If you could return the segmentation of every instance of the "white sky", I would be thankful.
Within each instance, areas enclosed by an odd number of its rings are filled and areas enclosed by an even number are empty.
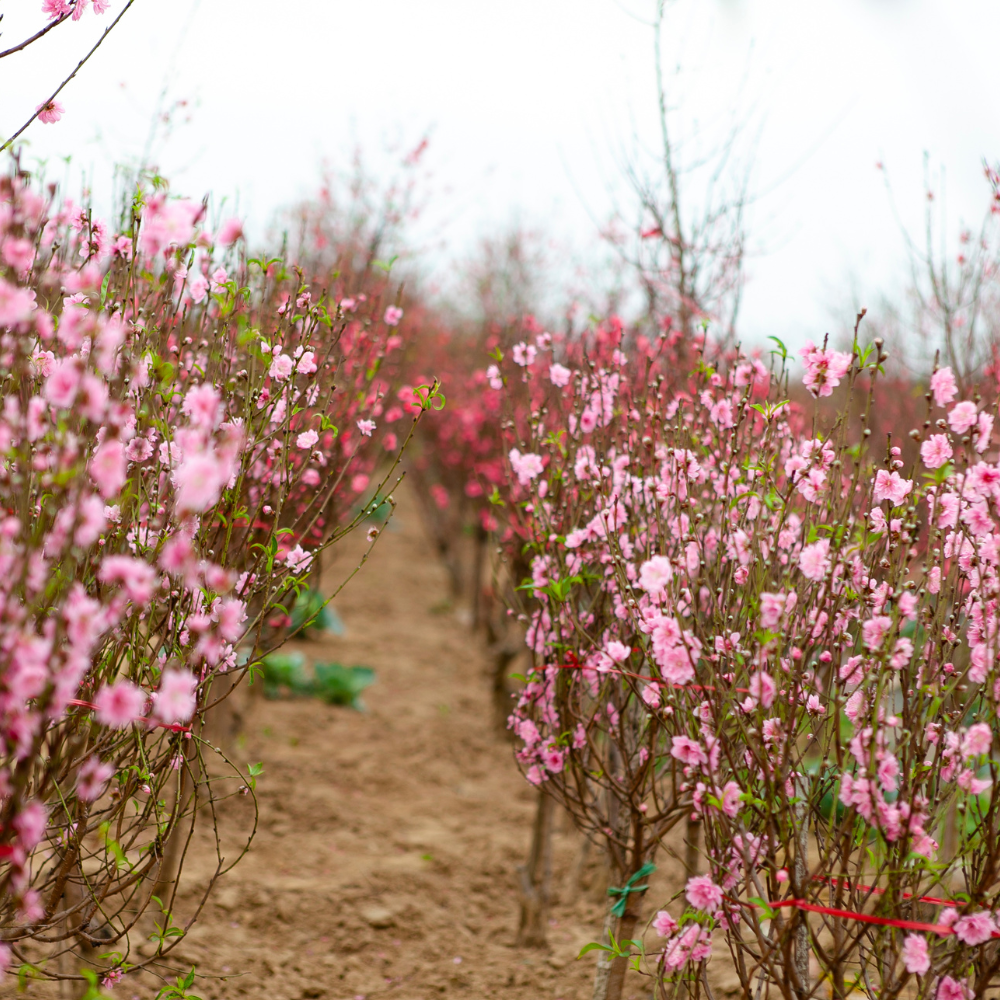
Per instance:
[[[356,142],[376,161],[388,142],[411,145],[430,130],[434,226],[447,245],[435,258],[443,271],[480,235],[517,218],[576,250],[594,240],[594,220],[607,220],[614,196],[625,198],[618,165],[623,157],[657,144],[650,0],[351,0],[139,0],[61,98],[67,109],[62,123],[29,129],[30,154],[52,158],[71,153],[99,192],[108,190],[112,163],[141,157],[161,93],[191,101],[191,119],[156,147],[155,159],[178,193],[236,196],[258,234],[277,208],[315,189],[321,161],[344,166]],[[774,333],[796,344],[832,328],[831,311],[850,312],[859,288],[862,302],[896,291],[905,272],[903,245],[876,160],[887,163],[899,212],[916,236],[922,227],[924,150],[935,170],[945,167],[949,229],[979,221],[988,196],[980,161],[1000,159],[1000,103],[996,99],[996,38],[1000,36],[1000,5],[993,0],[676,0],[668,14],[664,48],[681,73],[667,80],[682,136],[696,119],[709,136],[719,136],[735,115],[748,117],[742,152],[753,146],[750,279],[741,325],[749,341]],[[63,25],[30,51],[0,61],[0,131],[6,137],[47,96],[123,3],[116,0],[107,14]],[[0,0],[4,46],[42,24],[41,0]]]

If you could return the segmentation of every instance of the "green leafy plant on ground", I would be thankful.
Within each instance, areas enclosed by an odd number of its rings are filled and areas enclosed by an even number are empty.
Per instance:
[[[338,614],[329,604],[320,591],[312,588],[305,588],[298,595],[291,611],[290,635],[300,638],[307,638],[326,632],[341,636],[344,632],[344,625]]]
[[[269,654],[263,661],[263,673],[264,693],[267,698],[278,698],[287,691],[292,696],[319,698],[329,704],[349,706],[358,710],[364,710],[364,704],[360,697],[362,691],[375,682],[375,671],[369,667],[358,665],[346,667],[338,663],[319,663],[312,667],[311,675],[307,669],[304,655],[297,652]]]

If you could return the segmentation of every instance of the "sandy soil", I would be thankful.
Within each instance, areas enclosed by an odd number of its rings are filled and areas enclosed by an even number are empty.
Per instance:
[[[514,948],[518,915],[517,866],[525,860],[535,799],[514,765],[511,743],[492,726],[487,659],[481,640],[447,607],[445,575],[427,545],[414,510],[404,507],[383,535],[370,562],[335,604],[347,630],[343,636],[290,644],[316,662],[332,660],[375,667],[378,680],[366,693],[367,713],[306,700],[251,700],[234,754],[243,761],[263,761],[264,771],[258,782],[260,825],[250,853],[222,883],[191,932],[173,953],[175,967],[195,965],[201,978],[193,991],[205,999],[245,997],[271,1000],[454,997],[583,1000],[591,995],[594,955],[575,961],[580,947],[599,936],[607,904],[606,879],[598,852],[581,857],[582,839],[558,816],[554,860],[554,901],[547,951]],[[195,903],[195,884],[211,872],[208,852],[199,847],[186,865],[188,881],[176,913],[180,923]],[[147,1000],[163,982],[146,975],[123,979],[114,995]],[[649,996],[649,982],[630,976],[624,995],[636,998]],[[33,984],[28,992],[40,997],[56,996],[51,985]],[[346,555],[328,572],[331,583],[350,563]]]

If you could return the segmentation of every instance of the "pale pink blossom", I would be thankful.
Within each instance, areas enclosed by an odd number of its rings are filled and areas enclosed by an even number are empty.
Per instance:
[[[723,897],[723,891],[708,875],[690,878],[686,884],[685,895],[690,904],[699,910],[710,912],[716,911],[722,903]]]
[[[630,647],[616,640],[612,640],[607,644],[606,649],[607,654],[614,662],[619,664],[623,663],[629,658],[631,651]]]
[[[123,444],[118,438],[109,438],[100,444],[91,458],[89,469],[90,476],[105,500],[119,493],[127,477],[127,461]]]
[[[803,383],[813,396],[822,397],[831,396],[833,388],[837,386],[850,368],[852,355],[848,353],[817,349],[811,340],[799,352],[806,362],[806,372],[803,378]]]
[[[708,758],[700,743],[684,735],[672,736],[671,747],[671,755],[685,764],[694,765],[708,763]]]
[[[968,401],[963,401],[956,404],[948,414],[948,424],[953,432],[960,435],[965,433],[977,423],[979,414],[975,403]]]
[[[927,941],[922,935],[910,934],[905,937],[902,952],[903,963],[908,973],[919,975],[924,975],[930,968],[931,963]]]
[[[523,342],[514,345],[512,351],[513,360],[518,365],[524,367],[528,367],[533,363],[537,353],[537,349],[532,345],[528,345]]]
[[[30,801],[23,806],[18,814],[14,817],[12,825],[17,832],[20,844],[25,850],[30,851],[40,843],[44,834],[48,820],[48,811],[43,803],[36,801]]]
[[[308,450],[313,448],[319,440],[319,435],[316,430],[311,429],[299,434],[296,439],[296,444],[299,449]]]
[[[303,573],[308,570],[312,562],[313,554],[305,551],[301,545],[297,545],[285,555],[284,562],[294,573]]]
[[[821,581],[830,570],[831,566],[829,555],[830,544],[829,540],[824,538],[803,548],[799,558],[800,570],[806,578],[815,581]]]
[[[971,946],[982,944],[990,940],[996,927],[990,913],[983,911],[960,917],[955,923],[953,928],[957,938],[964,943]]]
[[[220,226],[216,235],[216,239],[217,243],[223,246],[230,246],[243,236],[243,223],[237,217],[231,217],[224,221]]]
[[[555,387],[565,387],[570,381],[572,377],[572,370],[558,363],[550,364],[549,375],[550,380]]]
[[[989,725],[985,723],[977,723],[969,727],[962,740],[962,756],[977,756],[989,753],[992,743],[992,731]]]
[[[935,434],[922,443],[920,451],[922,460],[928,469],[937,469],[944,465],[953,455],[953,450],[946,434]]]
[[[91,756],[81,766],[77,774],[76,787],[78,797],[85,801],[93,801],[100,797],[108,782],[115,773],[114,768],[111,764],[103,762],[96,756]]]
[[[36,108],[38,120],[43,123],[48,124],[58,122],[62,117],[65,111],[64,106],[57,100],[53,99],[40,105]]]
[[[544,471],[542,457],[533,453],[522,454],[518,449],[510,449],[509,456],[511,466],[521,485],[526,486]]]
[[[366,437],[371,437],[376,427],[376,421],[369,419],[365,419],[363,420],[358,420],[356,424],[361,434]]]
[[[651,925],[654,931],[661,937],[668,937],[675,933],[679,926],[676,920],[670,915],[668,911],[662,910],[656,913]]]
[[[159,689],[155,699],[153,713],[158,719],[168,724],[187,722],[194,713],[196,702],[197,679],[189,672],[177,670],[165,670],[162,676]]]
[[[269,371],[270,377],[280,382],[288,379],[294,370],[294,362],[291,357],[283,353],[278,353],[273,358]]]
[[[97,577],[104,583],[121,583],[129,599],[136,605],[146,605],[152,598],[157,580],[157,574],[155,568],[142,560],[127,555],[109,555],[103,560]]]
[[[71,407],[76,397],[81,375],[79,364],[75,358],[61,358],[49,363],[49,373],[43,388],[43,395],[54,408],[65,409]]]
[[[658,596],[663,594],[673,578],[673,569],[669,559],[661,555],[655,555],[640,566],[639,581],[640,587],[652,596]]]
[[[890,472],[882,468],[876,474],[874,482],[873,497],[875,502],[879,503],[888,499],[892,505],[901,504],[907,495],[911,492],[913,485],[912,480],[905,480],[895,471]]]
[[[218,425],[222,417],[222,405],[221,396],[217,389],[210,383],[202,383],[189,389],[185,395],[182,406],[182,411],[189,419],[194,426],[213,431]]]
[[[383,319],[385,324],[390,327],[394,327],[398,325],[403,316],[403,310],[396,306],[390,306],[386,308]]]
[[[958,392],[956,380],[950,367],[939,368],[930,378],[930,388],[934,396],[934,400],[937,406],[943,407],[953,400]]]
[[[127,680],[120,680],[102,688],[95,697],[96,718],[103,725],[116,729],[125,728],[142,717],[147,697],[144,691]]]

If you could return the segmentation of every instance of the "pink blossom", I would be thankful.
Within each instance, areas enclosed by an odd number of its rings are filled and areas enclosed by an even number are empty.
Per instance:
[[[930,968],[931,963],[927,941],[922,935],[910,934],[905,937],[902,952],[903,963],[908,973],[919,975],[924,975]]]
[[[933,394],[936,405],[942,407],[953,400],[957,393],[957,385],[951,367],[939,368],[930,378],[930,388]]]
[[[217,243],[223,246],[230,246],[243,236],[243,223],[237,217],[230,217],[221,224],[216,235],[216,239]]]
[[[119,493],[127,478],[127,461],[123,444],[118,438],[111,438],[105,440],[95,451],[90,461],[89,472],[102,497],[106,499]]]
[[[723,899],[723,890],[713,882],[710,875],[691,877],[686,884],[685,895],[690,904],[699,910],[713,912],[719,908]]]
[[[200,512],[214,505],[219,499],[232,474],[226,463],[220,461],[219,455],[209,452],[196,452],[184,456],[175,473],[177,487],[175,503],[178,509],[183,511]]]
[[[367,419],[365,420],[358,420],[356,423],[361,434],[366,437],[371,437],[373,432],[376,428],[376,424],[374,420]]]
[[[188,289],[191,299],[195,303],[200,303],[205,301],[208,293],[210,282],[204,275],[199,273],[190,279],[188,283]]]
[[[668,558],[661,555],[655,555],[640,566],[639,581],[640,587],[652,596],[658,596],[663,594],[673,578],[673,568]]]
[[[549,375],[550,380],[555,387],[564,387],[568,384],[572,377],[572,371],[568,368],[558,363],[550,364]]]
[[[877,472],[875,477],[873,495],[875,503],[879,503],[887,499],[894,505],[900,504],[911,491],[913,486],[913,481],[902,479],[897,471],[889,472],[883,469]]]
[[[945,975],[940,979],[935,996],[935,1000],[972,1000],[974,995],[972,990],[968,989],[964,984],[950,976]]]
[[[955,922],[953,929],[957,938],[964,943],[971,946],[975,946],[990,940],[996,928],[990,912],[981,911],[976,913],[963,916]]]
[[[315,353],[312,351],[305,351],[299,359],[296,368],[297,372],[304,375],[309,375],[317,372],[317,366],[315,362]]]
[[[403,310],[396,306],[390,306],[386,308],[383,319],[385,324],[390,327],[394,327],[398,325],[403,316]]]
[[[76,787],[78,797],[85,801],[93,801],[100,797],[107,783],[115,773],[113,766],[101,761],[97,756],[91,756],[81,766],[77,774]]]
[[[953,432],[960,435],[965,433],[977,423],[979,414],[975,403],[968,401],[962,401],[955,405],[948,414],[948,423]]]
[[[284,559],[285,564],[295,573],[303,573],[307,571],[312,563],[313,555],[305,551],[301,545],[296,545],[294,549],[290,550],[286,555]]]
[[[21,811],[14,817],[12,825],[18,833],[21,846],[28,852],[38,845],[42,839],[48,820],[48,813],[46,807],[39,801],[30,801],[22,807]]]
[[[772,629],[777,626],[785,612],[787,595],[783,593],[777,594],[762,592],[760,596],[760,624],[767,629]]]
[[[235,643],[242,637],[243,632],[242,623],[247,620],[246,607],[244,602],[234,597],[221,601],[218,612],[219,628],[220,634],[230,642]]]
[[[631,652],[631,648],[624,644],[615,640],[611,640],[606,647],[606,651],[609,657],[616,663],[623,663],[628,659]]]
[[[510,449],[509,456],[511,466],[521,485],[525,486],[544,471],[542,459],[539,455],[532,453],[522,455],[518,449]]]
[[[97,694],[94,700],[97,720],[107,727],[117,729],[125,728],[142,717],[146,701],[146,693],[128,680],[120,680],[102,688]]]
[[[73,358],[61,358],[49,363],[49,373],[43,388],[43,395],[54,408],[67,409],[72,406],[75,399],[80,380],[80,370],[78,361]]]
[[[185,722],[190,719],[196,709],[196,699],[197,679],[190,673],[177,670],[166,670],[162,675],[159,689],[156,696],[153,711],[155,716],[167,724]]]
[[[104,583],[121,583],[129,599],[136,605],[145,605],[152,599],[158,575],[153,566],[139,559],[124,555],[111,555],[104,558],[97,577]]]
[[[992,732],[990,726],[985,723],[978,723],[969,727],[962,740],[962,753],[963,757],[978,756],[989,753],[992,743]]]
[[[811,340],[799,352],[806,362],[806,372],[803,378],[803,383],[813,396],[821,397],[831,396],[833,388],[837,386],[850,368],[852,355],[848,353],[817,349]]]
[[[270,377],[276,379],[278,382],[287,380],[292,373],[294,368],[294,360],[289,356],[282,353],[277,353],[273,358],[269,371]]]
[[[974,440],[974,448],[977,453],[983,453],[989,446],[991,441],[994,423],[994,416],[985,412],[981,412],[978,418]]]
[[[806,578],[816,582],[822,580],[830,570],[831,566],[829,555],[830,541],[824,538],[812,544],[805,546],[800,554],[799,561],[800,570]]]
[[[668,937],[675,933],[679,926],[676,920],[670,915],[668,911],[662,910],[656,913],[651,925],[654,931],[661,937]]]
[[[313,448],[319,440],[318,432],[313,429],[311,429],[298,435],[296,439],[296,444],[298,448],[305,450]]]
[[[33,243],[26,239],[8,238],[3,244],[1,256],[4,262],[20,274],[26,274],[30,269],[35,257],[35,248]]]
[[[50,19],[55,20],[64,17],[71,13],[72,9],[71,5],[65,0],[43,0],[42,7],[43,13],[47,14]]]
[[[210,383],[202,383],[189,389],[185,395],[182,407],[182,411],[196,427],[213,430],[218,426],[222,416],[220,392]]]
[[[953,450],[947,436],[943,434],[934,434],[921,445],[921,458],[928,469],[937,469],[944,465],[953,455]]]
[[[37,307],[35,292],[31,289],[19,287],[8,282],[0,276],[0,326],[16,327],[30,320]]]
[[[765,672],[757,671],[751,677],[748,685],[750,697],[761,704],[764,709],[770,708],[774,701],[777,691],[777,685],[773,678]]]
[[[700,744],[689,737],[682,735],[672,737],[671,746],[671,755],[685,764],[694,765],[708,763],[708,758]]]
[[[54,123],[59,121],[65,112],[65,107],[57,100],[53,99],[40,105],[36,108],[38,120],[46,124]]]
[[[892,627],[892,620],[890,616],[881,615],[864,622],[861,630],[864,643],[869,650],[875,651],[882,647],[885,637]]]
[[[537,353],[537,349],[533,346],[521,342],[513,346],[512,353],[514,362],[518,365],[524,367],[529,367],[533,362]]]

